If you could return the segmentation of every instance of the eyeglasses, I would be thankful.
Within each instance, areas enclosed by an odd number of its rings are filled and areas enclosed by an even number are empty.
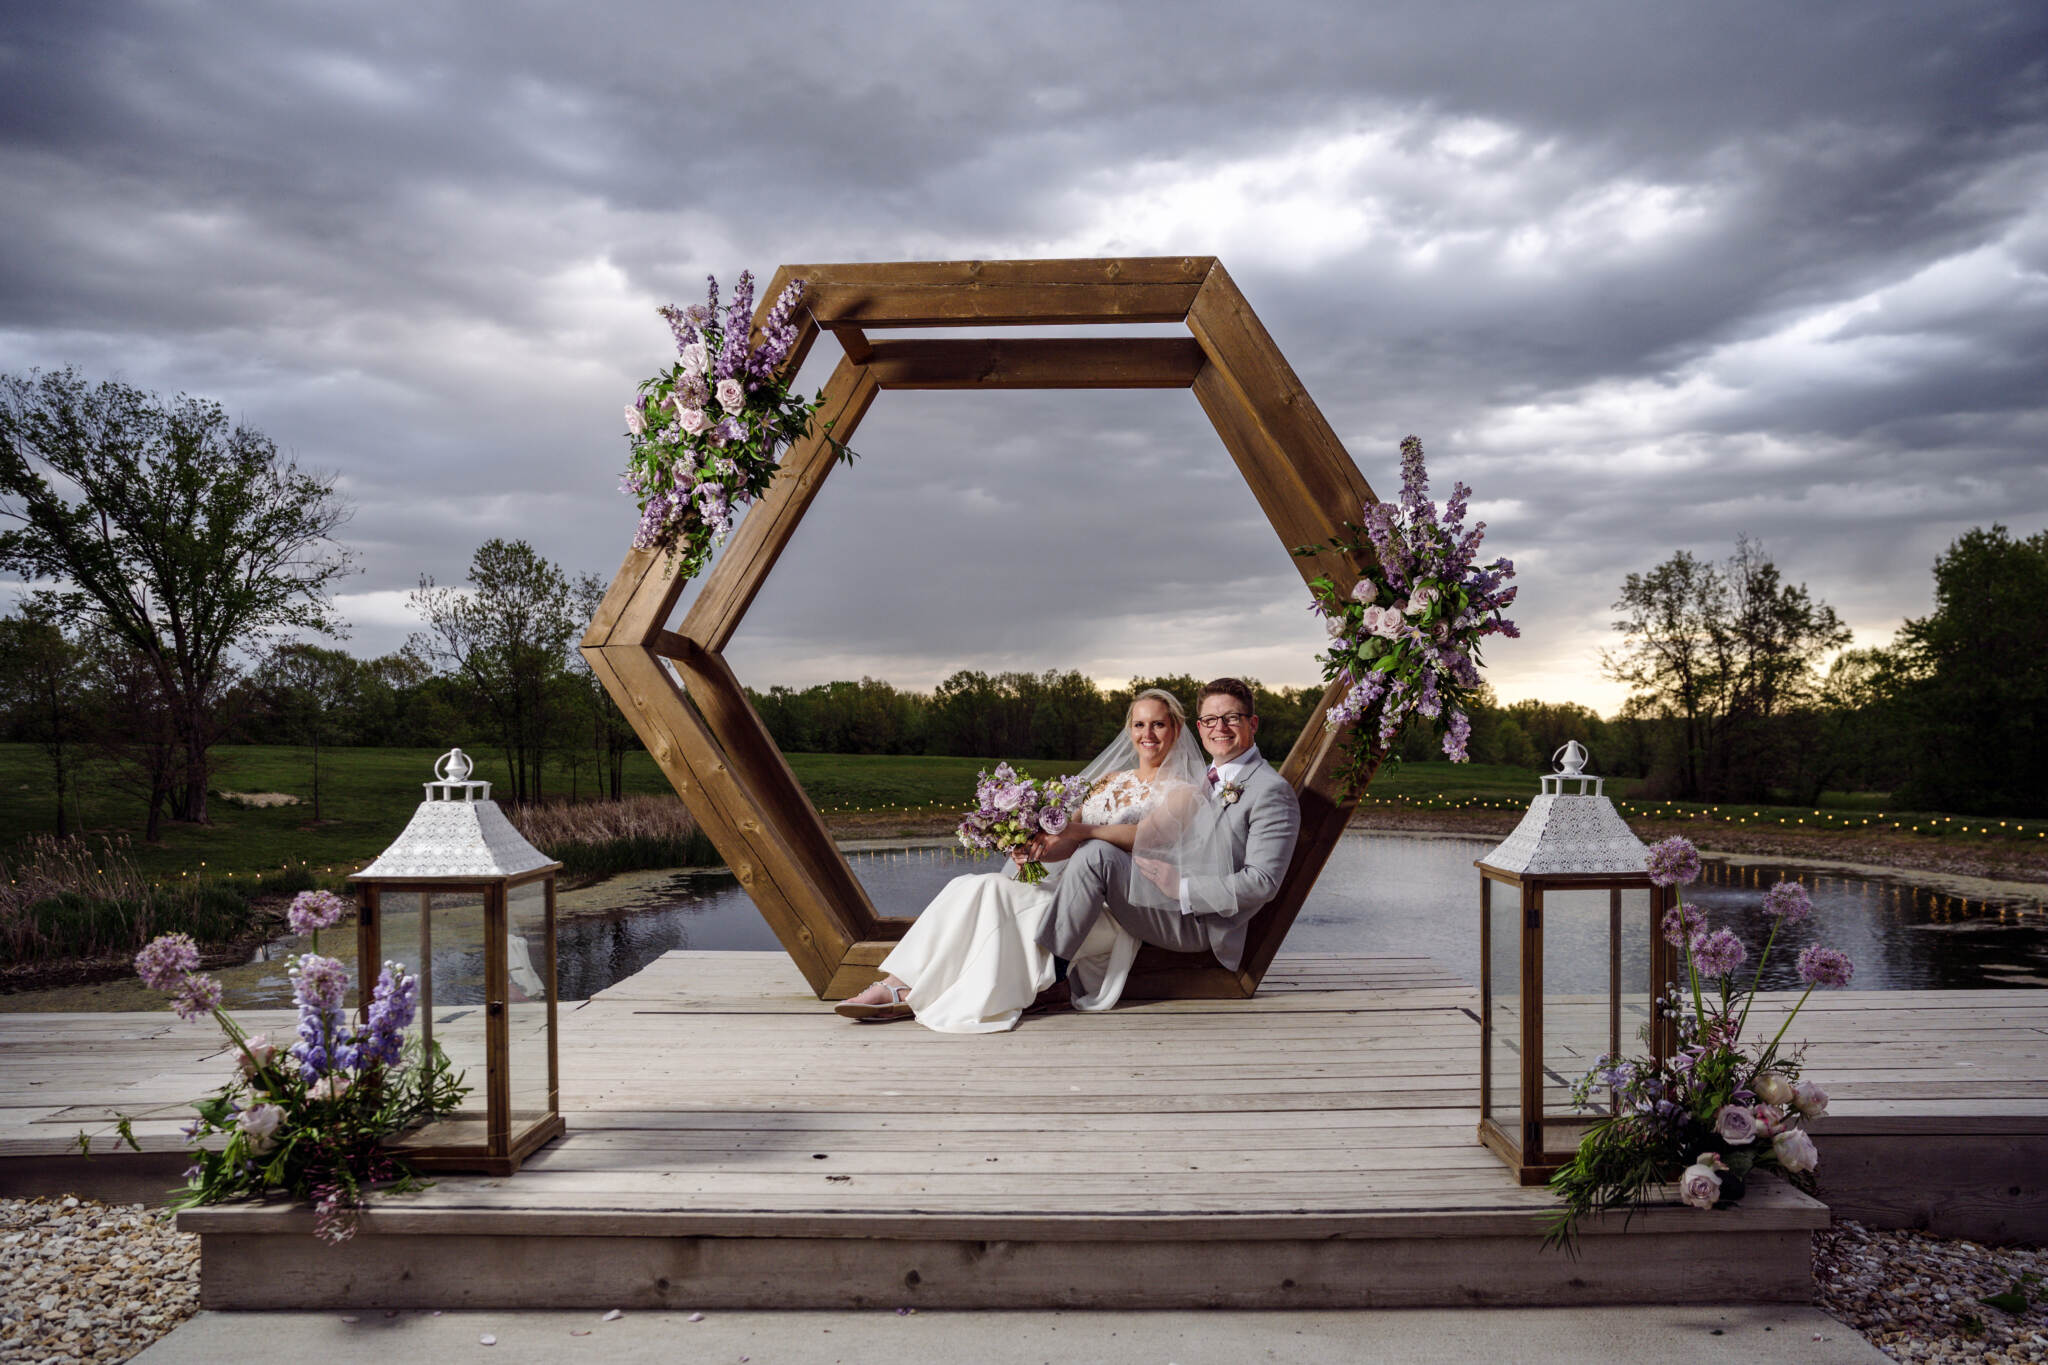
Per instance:
[[[1197,718],[1197,724],[1201,729],[1211,731],[1226,728],[1234,729],[1253,718],[1249,713],[1231,712]]]

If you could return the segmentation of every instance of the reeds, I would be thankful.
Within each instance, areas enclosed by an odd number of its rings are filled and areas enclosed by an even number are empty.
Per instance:
[[[0,966],[69,958],[94,958],[132,952],[160,933],[185,932],[201,943],[230,941],[251,923],[251,910],[241,894],[216,884],[188,881],[172,886],[151,885],[134,864],[126,837],[60,840],[48,835],[34,835],[23,841],[0,869]]]
[[[519,807],[508,812],[513,824],[530,843],[564,864],[565,875],[597,877],[626,871],[712,865],[722,859],[677,798],[643,795],[620,799]]]

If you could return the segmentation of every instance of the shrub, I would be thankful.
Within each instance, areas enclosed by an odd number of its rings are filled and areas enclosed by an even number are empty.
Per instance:
[[[254,915],[241,894],[217,884],[195,882],[155,887],[146,882],[134,865],[125,839],[65,840],[36,835],[23,843],[0,888],[0,964],[128,954],[162,932],[185,932],[201,943],[230,942],[249,928]]]
[[[513,823],[530,843],[562,863],[565,876],[600,877],[627,871],[717,864],[721,858],[678,799],[641,794],[623,799],[520,807],[508,812]]]

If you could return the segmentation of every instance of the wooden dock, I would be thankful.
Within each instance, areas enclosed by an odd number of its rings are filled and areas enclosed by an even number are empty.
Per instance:
[[[1098,1017],[1055,1012],[1004,1036],[937,1036],[910,1024],[854,1026],[828,1013],[782,954],[676,953],[563,1015],[561,1076],[570,1131],[512,1178],[446,1177],[424,1193],[378,1201],[355,1240],[335,1249],[314,1242],[306,1211],[277,1205],[212,1208],[180,1216],[203,1240],[205,1302],[215,1307],[599,1306],[1299,1307],[1805,1300],[1810,1231],[1827,1223],[1827,1207],[1769,1181],[1734,1210],[1707,1214],[1671,1205],[1591,1229],[1579,1261],[1536,1250],[1548,1191],[1519,1188],[1476,1139],[1477,992],[1424,959],[1283,957],[1252,1001],[1148,1002]],[[1835,1101],[1819,1136],[1825,1199],[1879,1221],[1932,1223],[1945,1210],[2041,1238],[2048,1149],[2048,991],[1817,995],[1795,1028]],[[219,1084],[226,1064],[212,1035],[163,1015],[0,1015],[0,1188],[50,1179],[64,1142],[117,1110],[140,1115],[143,1142],[176,1161],[176,1104]]]

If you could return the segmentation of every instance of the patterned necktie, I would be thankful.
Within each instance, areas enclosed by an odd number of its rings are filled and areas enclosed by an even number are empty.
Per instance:
[[[1220,777],[1215,767],[1211,766],[1208,770],[1207,775],[1207,784],[1212,789],[1219,783]]]

